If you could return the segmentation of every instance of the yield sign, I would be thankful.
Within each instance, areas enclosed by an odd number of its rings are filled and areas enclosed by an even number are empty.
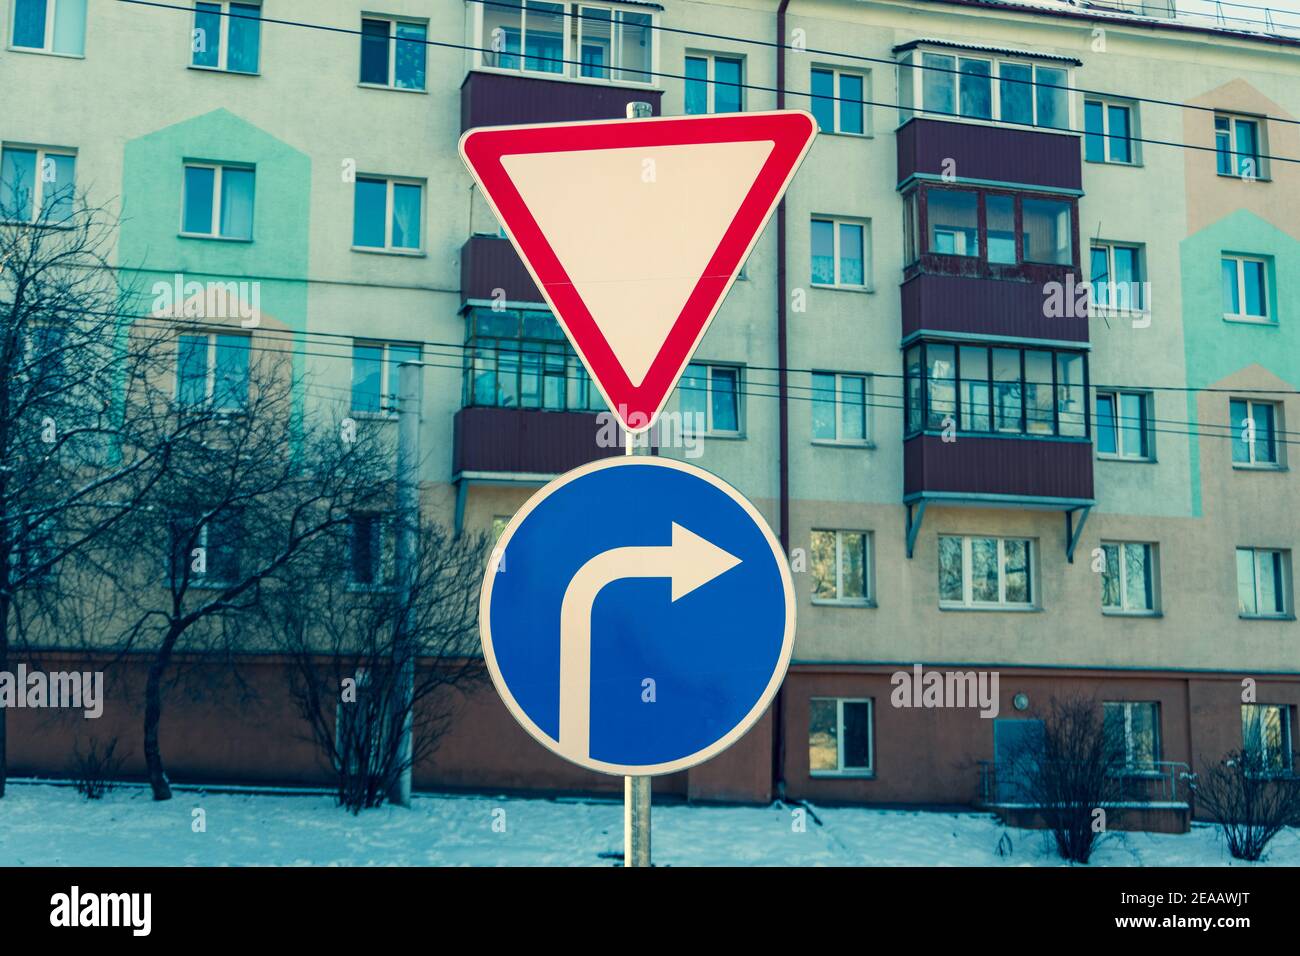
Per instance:
[[[810,114],[800,111],[771,112],[482,128],[467,131],[460,140],[461,155],[537,285],[612,410],[630,433],[646,431],[658,416],[813,140],[817,124]]]

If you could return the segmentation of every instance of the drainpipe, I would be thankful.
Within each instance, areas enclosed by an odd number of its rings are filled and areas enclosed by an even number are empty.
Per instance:
[[[788,351],[787,334],[786,203],[784,196],[777,208],[777,324],[779,431],[779,537],[782,550],[787,560],[790,553],[789,512],[789,432],[787,356]],[[775,696],[772,708],[773,726],[771,779],[774,799],[785,799],[785,764],[784,683]],[[776,109],[785,109],[785,58],[786,14],[790,0],[781,0],[776,15]]]

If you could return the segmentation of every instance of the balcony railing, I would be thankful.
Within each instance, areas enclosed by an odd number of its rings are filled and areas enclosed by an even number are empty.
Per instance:
[[[462,301],[500,302],[540,304],[544,301],[535,283],[509,240],[493,236],[477,235],[472,237],[462,246],[460,255]]]
[[[902,337],[905,342],[918,333],[990,336],[1030,340],[1085,343],[1089,341],[1088,308],[1081,300],[1072,267],[1060,266],[1053,284],[1001,279],[916,273],[901,285]]]
[[[897,176],[900,185],[913,178],[962,182],[998,183],[1033,188],[1077,192],[1082,190],[1082,161],[1079,134],[1068,131],[1030,129],[1019,127],[918,117],[912,117],[897,130]]]
[[[659,115],[662,91],[641,87],[629,87],[593,82],[572,81],[514,74],[475,70],[468,73],[461,87],[461,131],[474,127],[625,118],[629,102],[649,102],[653,115]]]
[[[1186,763],[1171,761],[1159,761],[1114,774],[1119,785],[1117,796],[1109,805],[1134,806],[1169,806],[1186,807],[1191,799],[1188,784],[1190,768]],[[979,761],[979,803],[988,806],[1035,806],[1026,794],[1023,779],[1003,769],[1003,775],[999,777],[999,765],[993,761]]]
[[[481,406],[469,406],[458,410],[453,419],[453,476],[461,478],[481,478],[496,475],[527,476],[551,476],[565,472],[588,462],[621,453],[620,436],[606,448],[598,442],[603,427],[596,412],[559,411]],[[614,426],[605,425],[606,432]]]
[[[1000,500],[1031,503],[1036,499],[1064,507],[1091,503],[1093,496],[1093,444],[1088,439],[985,436],[958,434],[955,441],[944,441],[942,436],[928,433],[911,436],[904,441],[904,501],[912,501],[924,498],[995,503]]]

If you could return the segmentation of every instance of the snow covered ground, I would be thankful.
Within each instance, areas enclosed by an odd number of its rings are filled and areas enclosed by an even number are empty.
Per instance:
[[[410,810],[386,807],[354,817],[335,807],[329,796],[178,791],[170,803],[153,803],[146,789],[121,788],[100,801],[86,801],[70,787],[15,783],[0,803],[0,866],[31,865],[507,865],[614,866],[622,849],[622,803],[581,800],[480,796],[417,795]],[[653,809],[653,849],[656,865],[783,865],[806,866],[871,865],[1023,866],[1060,864],[1041,833],[1005,828],[989,815],[874,810],[862,808],[813,808],[820,825],[808,816],[804,832],[797,832],[791,807],[709,807],[668,803]],[[1232,861],[1213,827],[1197,826],[1188,835],[1114,834],[1097,853],[1093,865],[1250,865]],[[1300,829],[1280,834],[1270,846],[1269,864],[1300,866]],[[1010,838],[1012,854],[1000,857],[995,850],[1004,832]],[[206,832],[193,832],[194,809],[203,809]]]

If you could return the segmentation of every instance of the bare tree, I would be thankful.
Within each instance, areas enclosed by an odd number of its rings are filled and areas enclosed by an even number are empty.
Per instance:
[[[331,420],[325,405],[306,401],[304,382],[293,377],[291,352],[275,337],[211,339],[202,327],[178,326],[171,337],[178,388],[157,387],[127,400],[151,408],[150,430],[138,429],[131,437],[149,448],[166,448],[166,475],[120,525],[99,554],[101,571],[114,580],[120,652],[148,654],[143,713],[143,751],[154,798],[162,801],[172,796],[163,761],[160,731],[166,677],[179,651],[233,655],[242,633],[238,617],[257,608],[265,584],[281,574],[316,540],[347,524],[352,513],[372,507],[389,493],[391,458],[379,429],[357,429],[352,422]],[[185,349],[201,350],[203,364],[187,379]]]
[[[433,753],[451,720],[455,689],[468,689],[484,675],[477,639],[477,603],[489,545],[485,534],[454,535],[441,524],[424,524],[417,531],[408,582],[401,581],[392,553],[395,540],[393,520],[381,513],[357,514],[346,530],[337,530],[313,543],[311,559],[280,580],[275,598],[265,603],[267,626],[275,630],[278,649],[290,659],[289,690],[323,761],[336,777],[338,803],[354,813],[380,805],[398,777]],[[410,722],[412,739],[409,751],[401,746],[403,727]],[[414,671],[413,692],[404,681]]]
[[[1127,794],[1124,748],[1113,727],[1107,727],[1100,703],[1090,697],[1052,698],[1041,735],[1029,738],[998,772],[1013,776],[1020,799],[1036,808],[1053,837],[1059,856],[1072,862],[1086,863],[1109,826],[1115,824]]]
[[[131,340],[122,304],[132,296],[108,264],[118,225],[114,214],[50,182],[28,183],[13,177],[0,184],[0,671],[8,670],[14,648],[33,646],[36,633],[61,642],[69,616],[75,616],[84,553],[115,528],[147,496],[166,470],[166,447],[123,443],[122,433],[134,426],[119,396],[155,375],[162,356],[150,339]],[[0,797],[4,794],[7,768],[5,709],[0,707]]]
[[[1216,762],[1202,760],[1209,768],[1192,779],[1192,788],[1197,800],[1219,827],[1233,858],[1260,861],[1269,842],[1287,826],[1300,826],[1300,777],[1287,768],[1295,766],[1300,754],[1282,756],[1291,758],[1284,763],[1275,756],[1271,759],[1261,747],[1232,750]]]

